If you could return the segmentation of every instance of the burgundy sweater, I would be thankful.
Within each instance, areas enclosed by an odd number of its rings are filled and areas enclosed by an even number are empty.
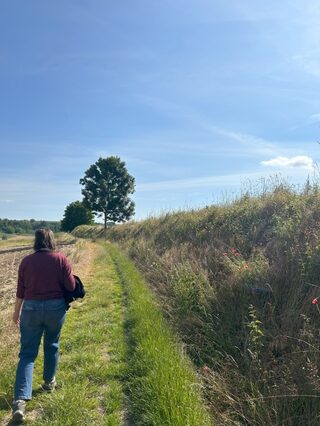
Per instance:
[[[18,274],[18,281],[16,297],[27,300],[45,300],[50,299],[63,298],[63,287],[70,291],[74,290],[75,286],[75,281],[72,272],[71,266],[65,255],[59,252],[43,249],[25,257],[20,264]]]

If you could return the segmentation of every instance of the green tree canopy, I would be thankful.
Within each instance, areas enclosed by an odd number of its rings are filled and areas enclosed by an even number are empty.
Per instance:
[[[84,186],[82,193],[84,197],[83,203],[90,208],[93,212],[104,215],[104,225],[107,226],[107,221],[116,222],[123,222],[129,219],[134,213],[135,204],[127,195],[134,193],[135,179],[127,171],[125,163],[118,156],[111,156],[106,158],[99,158],[85,173],[84,178],[80,179],[80,184]]]
[[[93,214],[91,210],[87,207],[80,201],[76,201],[71,203],[66,207],[63,220],[61,222],[61,229],[64,231],[69,232],[79,225],[88,224],[93,224]]]

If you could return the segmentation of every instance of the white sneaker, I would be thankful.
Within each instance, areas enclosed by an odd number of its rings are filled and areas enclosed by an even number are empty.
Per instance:
[[[12,418],[13,422],[18,423],[22,423],[25,419],[25,413],[26,401],[24,400],[15,400],[13,401],[12,410]]]
[[[45,381],[42,385],[42,389],[45,391],[49,392],[53,392],[55,390],[56,386],[56,380],[54,376],[53,379],[52,379],[48,382]]]

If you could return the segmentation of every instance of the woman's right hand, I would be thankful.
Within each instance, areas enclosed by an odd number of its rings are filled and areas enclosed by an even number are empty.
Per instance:
[[[12,317],[12,321],[18,326],[20,323],[20,318],[21,308],[23,303],[23,299],[16,297],[14,312]]]
[[[18,326],[20,322],[20,311],[18,312],[14,311],[12,318],[12,321]]]

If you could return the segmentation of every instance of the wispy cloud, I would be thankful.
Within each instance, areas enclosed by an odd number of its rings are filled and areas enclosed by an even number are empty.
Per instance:
[[[314,77],[319,78],[320,76],[320,67],[319,50],[315,51],[310,51],[309,53],[298,55],[293,55],[292,59],[302,70],[308,74],[312,75]]]
[[[310,76],[317,78],[320,78],[320,61],[319,56],[320,52],[319,45],[320,29],[319,25],[320,13],[320,3],[314,0],[307,0],[303,2],[296,2],[293,22],[296,34],[295,35],[292,31],[294,51],[292,57],[292,63],[299,69]],[[286,47],[290,49],[290,45]]]
[[[0,203],[4,203],[7,204],[12,203],[15,201],[11,199],[0,199]]]
[[[218,136],[220,140],[222,137],[226,143],[235,143],[238,145],[242,145],[242,149],[247,148],[248,152],[264,155],[280,155],[279,146],[274,142],[268,141],[261,137],[252,134],[240,132],[236,130],[227,128],[219,125],[209,119],[203,114],[197,112],[190,108],[185,107],[170,101],[156,97],[139,96],[138,99],[143,103],[153,108],[158,110],[167,115],[174,116],[180,119],[184,119],[188,126],[194,126],[194,132],[204,131],[207,135],[212,137],[215,143]],[[234,145],[230,147],[234,149]]]
[[[270,176],[270,173],[263,173],[260,171],[255,172],[247,173],[237,173],[233,174],[198,177],[183,179],[170,180],[140,184],[137,185],[137,192],[162,191],[173,190],[171,191],[180,190],[194,188],[221,187],[222,188],[228,186],[238,186],[243,181],[247,181],[251,179],[253,181],[261,178]]]
[[[270,167],[293,168],[313,169],[314,163],[312,158],[307,156],[296,156],[291,158],[279,156],[272,159],[263,161],[260,163],[264,166]]]
[[[271,155],[279,152],[279,147],[274,143],[268,141],[264,139],[251,134],[247,134],[235,131],[231,131],[217,126],[212,126],[212,130],[218,133],[218,134],[243,145],[260,154],[267,154]]]
[[[0,194],[3,196],[2,201],[11,202],[12,198],[10,196],[24,202],[36,199],[39,203],[42,197],[48,199],[51,197],[56,197],[68,200],[68,198],[78,192],[80,193],[80,188],[77,182],[64,180],[63,185],[63,191],[61,187],[61,183],[56,183],[52,181],[39,180],[28,178],[17,177],[13,179],[3,179],[0,184]]]
[[[320,122],[320,113],[315,113],[317,114],[312,114],[309,118],[309,122],[314,123]]]

